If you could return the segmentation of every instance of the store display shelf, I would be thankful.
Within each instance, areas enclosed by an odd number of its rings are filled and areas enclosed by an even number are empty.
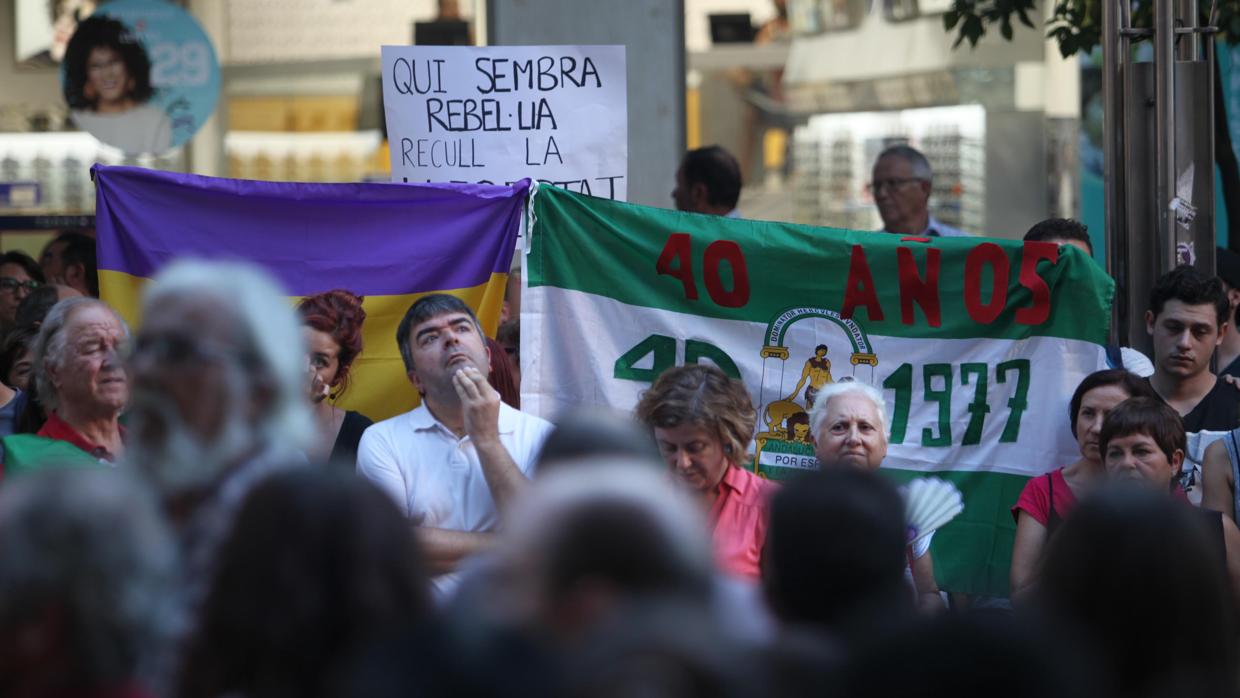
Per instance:
[[[93,227],[95,223],[95,216],[91,213],[47,211],[38,212],[32,211],[8,211],[0,210],[0,231],[29,230],[50,230]]]

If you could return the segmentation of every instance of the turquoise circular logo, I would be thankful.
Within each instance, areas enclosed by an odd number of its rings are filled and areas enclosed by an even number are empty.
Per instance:
[[[188,142],[214,111],[220,90],[220,75],[216,53],[207,35],[195,19],[179,6],[157,0],[112,0],[81,21],[69,41],[61,69],[62,86],[74,123],[100,140],[129,154],[162,153]]]

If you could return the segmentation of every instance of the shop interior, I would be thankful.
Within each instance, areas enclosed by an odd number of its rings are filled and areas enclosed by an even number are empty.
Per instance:
[[[1024,221],[1075,213],[1080,68],[1062,58],[1035,32],[1018,33],[1014,41],[956,49],[942,25],[943,0],[684,0],[684,53],[684,148],[718,143],[738,156],[746,183],[739,211],[744,217],[864,230],[877,228],[878,218],[866,186],[874,156],[887,145],[907,141],[927,154],[935,171],[933,214],[942,221],[975,234],[1018,238]],[[390,174],[380,83],[379,45],[398,43],[487,43],[487,1],[438,3],[434,0],[303,1],[293,14],[289,3],[272,0],[184,0],[180,3],[210,35],[219,64],[220,92],[215,110],[187,144],[158,155],[128,156],[74,127],[62,93],[62,70],[27,58],[48,34],[47,19],[43,0],[7,0],[0,14],[0,216],[0,249],[22,249],[35,255],[54,231],[91,228],[95,211],[90,163],[123,164],[226,177],[283,181],[388,181]],[[453,17],[443,18],[441,3],[452,7]]]

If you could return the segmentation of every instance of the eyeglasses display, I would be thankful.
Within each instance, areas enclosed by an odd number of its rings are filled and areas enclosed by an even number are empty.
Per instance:
[[[387,155],[379,131],[297,133],[279,133],[234,131],[225,136],[229,177],[270,181],[336,182],[361,181],[386,168],[380,160]]]
[[[30,193],[19,198],[11,198],[0,203],[0,214],[30,211],[63,214],[91,214],[95,205],[94,187],[90,177],[90,166],[95,163],[114,165],[135,165],[171,171],[186,171],[186,163],[183,148],[161,157],[145,156],[126,156],[116,149],[104,145],[87,132],[52,132],[42,133],[14,132],[0,134],[0,184],[22,184]]]

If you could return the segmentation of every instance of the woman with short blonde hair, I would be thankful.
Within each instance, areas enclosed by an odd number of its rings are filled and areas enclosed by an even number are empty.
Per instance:
[[[717,563],[725,572],[756,581],[769,517],[769,498],[776,486],[746,468],[748,446],[756,425],[756,411],[744,383],[729,377],[716,366],[690,365],[670,369],[663,373],[643,396],[636,409],[636,417],[652,429],[662,457],[679,481],[698,494],[709,509]]]

